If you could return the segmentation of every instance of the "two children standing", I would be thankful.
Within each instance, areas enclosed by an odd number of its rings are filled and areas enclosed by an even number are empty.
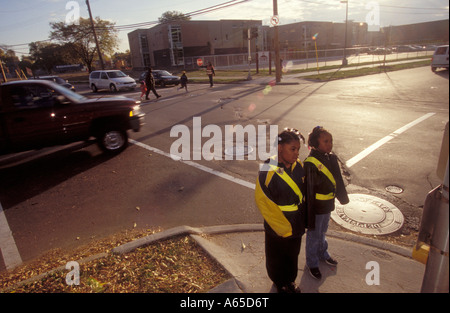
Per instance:
[[[307,230],[306,247],[306,261],[309,272],[315,279],[322,279],[318,264],[321,260],[332,266],[337,266],[337,262],[328,254],[328,244],[325,237],[331,213],[334,209],[334,201],[336,197],[343,205],[349,201],[336,156],[331,152],[333,147],[332,134],[322,127],[318,126],[313,129],[308,139],[308,145],[312,151],[303,163],[298,159],[300,147],[300,140],[304,138],[296,129],[287,129],[278,135],[278,158],[274,157],[266,161],[260,170],[255,190],[255,198],[257,206],[264,218],[265,236],[266,266],[269,277],[274,283],[278,291],[284,293],[296,293],[301,291],[295,284],[298,268],[298,257],[300,250],[302,236]]]

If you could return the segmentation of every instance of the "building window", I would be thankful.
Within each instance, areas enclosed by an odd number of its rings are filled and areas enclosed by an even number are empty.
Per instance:
[[[177,25],[169,25],[169,34],[170,54],[172,66],[175,66],[184,65],[184,52],[183,48],[182,37],[181,26]]]
[[[141,48],[142,63],[144,67],[150,67],[151,65],[150,58],[150,54],[148,40],[146,35],[144,34],[140,34],[139,37],[140,48]]]

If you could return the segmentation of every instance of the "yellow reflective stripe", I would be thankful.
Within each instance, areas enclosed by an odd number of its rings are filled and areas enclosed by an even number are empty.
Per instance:
[[[329,200],[334,198],[335,196],[335,194],[333,193],[331,193],[326,195],[322,194],[316,194],[316,199],[319,200]]]
[[[270,165],[271,169],[279,175],[291,188],[296,194],[299,198],[301,204],[303,201],[303,196],[298,186],[287,173],[286,173],[283,169],[281,174],[279,170],[280,169],[279,167],[272,165]]]
[[[313,157],[308,157],[305,161],[305,162],[309,162],[314,164],[318,169],[320,171],[325,174],[332,183],[335,188],[336,186],[336,182],[331,172],[317,159]]]
[[[280,209],[278,205],[269,199],[269,198],[265,193],[260,184],[260,179],[258,178],[256,182],[255,193],[255,198],[256,204],[258,208],[265,220],[276,233],[284,238],[288,237],[292,235],[292,226],[288,220]]]
[[[297,204],[293,204],[293,205],[280,206],[278,207],[282,210],[280,211],[287,212],[293,212],[298,210],[298,206]]]

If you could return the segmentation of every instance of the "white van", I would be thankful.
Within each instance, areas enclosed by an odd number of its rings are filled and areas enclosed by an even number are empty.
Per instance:
[[[431,71],[435,72],[437,68],[444,68],[449,69],[449,45],[444,45],[442,46],[438,46],[436,49],[432,58],[431,67]]]
[[[94,71],[90,73],[89,80],[89,85],[93,92],[96,92],[100,89],[108,89],[113,92],[125,89],[129,89],[134,90],[137,85],[135,80],[119,70],[103,70],[99,71]]]

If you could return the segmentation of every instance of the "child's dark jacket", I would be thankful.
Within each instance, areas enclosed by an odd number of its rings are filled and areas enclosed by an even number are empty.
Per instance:
[[[322,214],[327,214],[331,212],[335,209],[335,197],[339,200],[341,204],[347,204],[349,200],[336,155],[332,154],[326,154],[313,149],[308,157],[313,157],[320,161],[332,174],[336,183],[336,188],[327,176],[314,164],[310,162],[304,162],[304,166],[306,178],[307,193],[306,197],[307,211],[307,227],[310,229],[314,229],[315,225],[315,215]],[[334,192],[335,196],[331,199],[325,200],[320,200],[316,199],[316,194],[321,194],[326,195]]]

